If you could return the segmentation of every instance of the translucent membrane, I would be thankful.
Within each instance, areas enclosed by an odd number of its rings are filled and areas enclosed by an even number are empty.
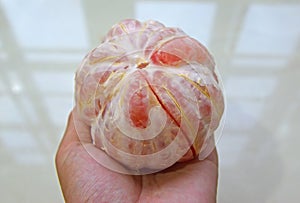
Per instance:
[[[86,149],[99,163],[110,169],[121,173],[132,174],[145,174],[157,172],[171,166],[177,162],[187,161],[195,158],[204,159],[213,149],[221,133],[224,122],[222,118],[224,110],[224,98],[220,78],[216,72],[215,65],[212,57],[204,46],[194,39],[188,36],[181,30],[177,28],[169,28],[156,21],[147,21],[143,23],[135,20],[125,20],[114,26],[108,33],[103,42],[86,56],[76,74],[75,101],[76,114],[80,121],[75,121],[80,140],[86,140],[86,134],[80,133],[79,122],[85,122],[91,129],[92,142],[83,142]]]

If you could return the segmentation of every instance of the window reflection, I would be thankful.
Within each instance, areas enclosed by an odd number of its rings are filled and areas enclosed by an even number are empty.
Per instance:
[[[255,127],[260,120],[261,117],[263,112],[264,106],[265,105],[264,101],[256,100],[249,101],[229,99],[228,104],[227,119],[226,117],[225,133],[228,132],[240,132],[238,133],[244,132],[248,132],[255,128]]]
[[[143,21],[151,19],[160,21],[164,24],[169,27],[179,27],[189,35],[195,38],[205,45],[209,44],[216,11],[216,3],[212,2],[197,2],[175,1],[138,1],[135,5],[135,17],[140,20]]]
[[[0,126],[6,127],[5,126],[19,125],[24,124],[24,120],[19,111],[18,112],[18,107],[11,97],[7,95],[5,95],[0,97],[0,110],[1,114],[0,119]]]
[[[24,56],[24,58],[26,62],[37,63],[50,63],[52,62],[57,63],[80,63],[85,53],[81,52],[72,52],[74,51],[68,52],[45,52],[39,51],[41,52],[26,52]]]
[[[257,54],[272,55],[278,56],[285,55],[286,56],[294,52],[298,42],[300,33],[300,4],[254,4],[250,5],[244,21],[236,49],[236,54],[250,54],[259,55]]]
[[[27,116],[28,119],[27,122],[32,122],[30,123],[36,124],[38,125],[40,121],[39,116],[40,116],[36,110],[34,104],[31,100],[31,99],[28,95],[24,94],[22,96],[18,98],[18,101],[22,107],[22,108],[24,112]]]
[[[273,92],[277,83],[276,79],[270,76],[244,76],[238,75],[240,76],[230,76],[225,83],[225,87],[227,94],[228,98],[243,99],[266,99],[266,97],[270,96]]]
[[[288,60],[286,57],[241,57],[234,57],[231,62],[231,66],[236,68],[249,69],[255,70],[256,69],[261,69],[273,71],[274,70],[279,70],[286,67]]]
[[[2,95],[6,92],[6,88],[3,81],[1,79],[0,82],[0,95]]]
[[[24,166],[41,165],[46,165],[47,163],[46,159],[47,157],[38,150],[33,151],[32,149],[31,151],[19,152],[21,151],[15,152],[14,157],[15,161],[19,164],[23,165]]]
[[[29,132],[23,130],[21,131],[17,129],[13,129],[11,130],[7,130],[1,131],[0,138],[2,142],[3,145],[7,148],[13,151],[16,150],[21,149],[25,150],[29,148],[32,148],[37,147],[37,143],[36,141]]]
[[[8,60],[7,59],[7,54],[3,51],[0,50],[0,62]]]
[[[68,116],[68,115],[73,107],[73,100],[68,97],[50,96],[47,96],[43,97],[43,102],[44,102],[50,117],[51,121],[56,126],[62,128],[63,128],[66,123]]]
[[[4,130],[1,130],[0,137],[0,145],[2,149],[5,148],[10,155],[10,159],[9,160],[5,160],[3,161],[13,162],[18,164],[27,165],[31,166],[32,164],[36,165],[37,164],[46,164],[46,158],[43,152],[42,151],[44,150],[40,150],[41,146],[39,146],[37,139],[33,136],[31,132],[25,129],[19,130],[21,129],[8,129]]]
[[[220,161],[220,165],[226,167],[235,166],[233,165],[237,164],[240,158],[240,154],[246,147],[249,141],[250,137],[246,135],[242,135],[238,133],[232,133],[232,132],[229,134],[224,134],[224,137],[226,137],[226,139],[222,139],[222,144],[219,148],[218,150],[220,154],[230,154],[230,156],[226,158],[226,160],[222,159],[218,160]],[[233,142],[235,146],[233,147],[232,148]]]
[[[85,48],[88,46],[87,34],[81,5],[79,0],[66,0],[58,2],[54,1],[38,1],[34,0],[20,1],[12,1],[2,0],[1,3],[4,11],[8,19],[18,43],[25,48],[72,48],[76,49]]]
[[[38,70],[33,72],[32,77],[33,75],[33,80],[36,86],[40,91],[43,95],[47,95],[52,94],[50,95],[72,96],[74,87],[73,85],[74,81],[73,82],[74,74],[73,72],[61,71],[48,71]]]

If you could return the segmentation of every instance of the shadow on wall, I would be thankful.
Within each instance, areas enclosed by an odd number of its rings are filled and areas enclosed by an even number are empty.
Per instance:
[[[254,118],[245,112],[240,106],[234,105],[229,105],[227,118],[229,121],[225,125],[224,136],[218,145],[220,160],[220,173],[218,197],[220,202],[225,203],[241,202],[246,203],[261,202],[259,203],[267,202],[268,198],[275,192],[282,179],[282,173],[283,169],[282,165],[282,161],[278,151],[278,143],[275,136],[259,123],[259,120]],[[242,124],[236,130],[228,129],[230,126],[230,117],[232,113],[236,115],[238,119],[231,121]],[[240,122],[252,123],[252,127],[247,130],[241,130],[244,125]]]

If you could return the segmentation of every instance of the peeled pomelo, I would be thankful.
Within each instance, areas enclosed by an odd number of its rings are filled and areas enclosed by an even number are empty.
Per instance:
[[[213,59],[206,48],[196,40],[190,37],[178,28],[169,28],[156,21],[141,22],[129,19],[121,22],[112,27],[100,45],[87,54],[76,74],[75,98],[76,104],[76,113],[92,128],[91,135],[95,146],[104,151],[113,159],[124,166],[127,170],[139,174],[155,172],[166,168],[177,162],[187,161],[198,157],[203,160],[215,147],[214,134],[220,123],[224,109],[224,99],[218,76],[215,71],[215,64]],[[114,166],[104,165],[115,171]]]

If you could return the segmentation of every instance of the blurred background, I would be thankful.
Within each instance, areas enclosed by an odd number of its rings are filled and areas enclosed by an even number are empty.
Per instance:
[[[188,34],[202,42],[214,56],[224,83],[227,97],[227,111],[225,127],[218,145],[220,164],[220,173],[218,199],[220,203],[251,202],[268,203],[299,202],[300,175],[299,148],[300,139],[300,0],[251,0],[173,1],[97,0],[63,0],[59,1],[43,0],[0,0],[0,202],[63,202],[59,187],[54,164],[54,156],[65,126],[67,117],[73,106],[74,73],[86,53],[97,45],[112,25],[125,18],[136,18],[140,20],[152,19],[161,21],[168,26],[179,26]]]

